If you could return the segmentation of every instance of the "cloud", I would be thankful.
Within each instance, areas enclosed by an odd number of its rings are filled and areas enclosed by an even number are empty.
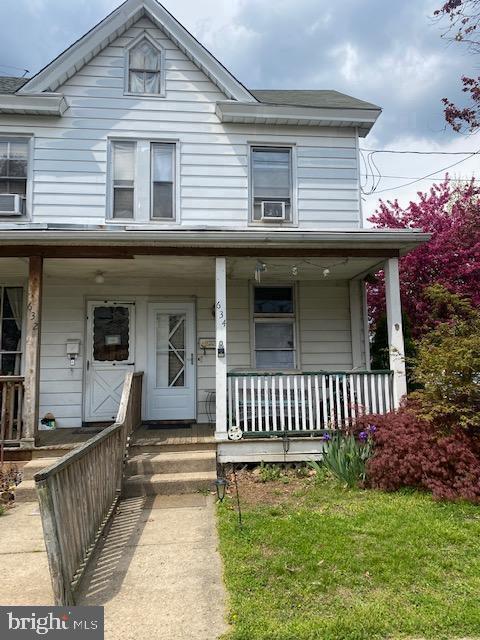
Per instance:
[[[432,20],[433,11],[442,0],[403,0],[399,3],[380,0],[344,0],[334,3],[304,0],[164,0],[165,6],[245,84],[253,88],[332,88],[378,104],[383,107],[383,114],[363,145],[372,148],[393,147],[449,149],[474,145],[474,140],[461,138],[445,126],[441,101],[446,96],[461,102],[462,95],[459,78],[464,73],[478,75],[474,58],[455,45],[448,46],[441,38],[442,26]],[[116,7],[120,0],[2,0],[2,15],[9,17],[0,28],[0,73],[15,74],[26,68],[34,72],[46,64]],[[379,158],[383,174],[418,177],[448,163],[449,157],[402,157],[385,155]],[[416,187],[398,190],[400,197],[415,195]],[[392,180],[381,185],[393,188],[406,180]],[[461,165],[462,172],[470,171],[477,162]],[[374,198],[369,197],[368,208],[374,207]],[[18,72],[6,65],[21,68]]]

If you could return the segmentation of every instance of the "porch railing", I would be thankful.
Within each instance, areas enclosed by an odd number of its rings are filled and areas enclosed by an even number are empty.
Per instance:
[[[23,402],[24,378],[20,376],[0,376],[0,443],[18,443],[22,437],[22,422]]]
[[[46,469],[36,474],[35,479],[55,601],[56,605],[74,605],[74,593],[103,529],[113,512],[120,494],[124,464],[129,434],[141,424],[142,373],[127,373],[125,380],[116,422]]]
[[[236,426],[240,427],[244,435],[272,435],[281,433],[302,434],[312,434],[345,427],[354,423],[359,416],[371,413],[387,414],[393,407],[393,371],[356,371],[354,372],[309,372],[297,374],[276,374],[228,373],[228,424],[230,429]]]

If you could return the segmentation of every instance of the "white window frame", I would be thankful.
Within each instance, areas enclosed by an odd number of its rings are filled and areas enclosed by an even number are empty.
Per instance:
[[[297,371],[301,368],[300,359],[299,319],[298,306],[298,296],[297,283],[269,283],[259,284],[255,282],[250,282],[250,323],[251,365],[253,369],[260,371]],[[294,345],[292,350],[294,355],[294,364],[293,369],[278,367],[257,367],[256,360],[256,336],[255,325],[258,323],[285,323],[290,322],[293,326],[293,333]],[[255,313],[255,289],[264,287],[273,288],[292,288],[293,313],[287,314],[268,314]],[[270,349],[274,351],[277,349]]]
[[[180,225],[180,162],[181,148],[179,139],[174,139],[149,137],[148,139],[125,135],[123,136],[108,137],[107,160],[107,179],[108,183],[106,209],[106,218],[109,223],[129,226],[132,225],[136,226],[143,225],[149,226],[156,225]],[[114,142],[136,142],[134,182],[134,216],[130,219],[113,218],[113,146]],[[153,144],[169,144],[173,146],[174,160],[174,182],[173,193],[174,205],[173,210],[174,216],[170,218],[153,218],[151,214],[152,196],[152,148]]]
[[[167,142],[151,141],[150,144],[150,218],[153,223],[170,223],[175,222],[176,218],[177,204],[177,200],[176,196],[177,190],[177,175],[180,175],[176,168],[177,166],[177,146],[175,143]],[[172,218],[153,217],[153,195],[154,191],[153,166],[154,146],[159,146],[163,145],[164,146],[168,145],[172,147],[173,151],[172,166],[173,179],[172,194]]]
[[[32,216],[33,190],[33,175],[34,153],[34,135],[31,133],[13,133],[10,131],[6,132],[0,131],[0,139],[5,140],[10,139],[14,140],[23,139],[27,140],[28,145],[27,156],[27,169],[25,207],[25,213],[21,216],[13,217],[8,215],[8,221],[12,222],[29,220]],[[7,220],[7,216],[2,217],[0,213],[0,220],[3,221]]]
[[[247,143],[248,157],[248,226],[260,226],[272,229],[280,227],[298,227],[298,192],[297,159],[297,147],[295,143],[289,142],[274,142],[250,141]],[[253,151],[255,148],[290,149],[291,165],[291,203],[290,220],[284,220],[276,222],[258,220],[254,220],[254,188]]]
[[[124,95],[126,96],[150,98],[156,99],[166,97],[166,52],[164,47],[150,36],[145,30],[138,37],[134,39],[132,43],[125,48],[124,63]],[[147,40],[158,52],[160,59],[160,77],[159,81],[160,93],[134,93],[129,90],[130,62],[130,53],[142,40]]]

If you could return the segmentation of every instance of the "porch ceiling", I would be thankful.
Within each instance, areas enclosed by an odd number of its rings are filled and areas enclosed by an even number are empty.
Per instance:
[[[47,281],[51,279],[67,281],[93,281],[98,272],[103,272],[106,282],[119,283],[126,279],[130,280],[177,281],[181,280],[213,282],[215,277],[215,260],[210,257],[180,256],[137,256],[132,259],[53,258],[44,260],[44,275]],[[352,257],[348,258],[330,257],[267,257],[259,254],[257,259],[240,257],[227,259],[228,278],[240,280],[253,280],[257,261],[266,265],[266,270],[262,274],[262,282],[306,280],[323,281],[352,279],[362,273],[382,268],[381,258]],[[28,274],[28,258],[0,258],[0,278],[5,279],[26,278]]]

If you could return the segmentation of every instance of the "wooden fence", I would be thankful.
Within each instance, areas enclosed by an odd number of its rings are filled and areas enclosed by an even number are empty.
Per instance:
[[[270,374],[234,373],[228,374],[228,427],[239,426],[245,434],[269,435],[284,433],[309,434],[342,428],[352,424],[361,415],[372,413],[384,414],[393,409],[393,373],[389,371],[363,371],[359,372],[321,372],[294,374]]]
[[[20,376],[0,376],[0,443],[16,443],[20,441],[22,437],[22,422],[23,402],[24,378]]]
[[[116,505],[120,493],[129,434],[141,424],[142,373],[128,373],[126,376],[116,422],[35,476],[36,485],[55,601],[56,605],[73,605],[75,590],[98,540]]]

